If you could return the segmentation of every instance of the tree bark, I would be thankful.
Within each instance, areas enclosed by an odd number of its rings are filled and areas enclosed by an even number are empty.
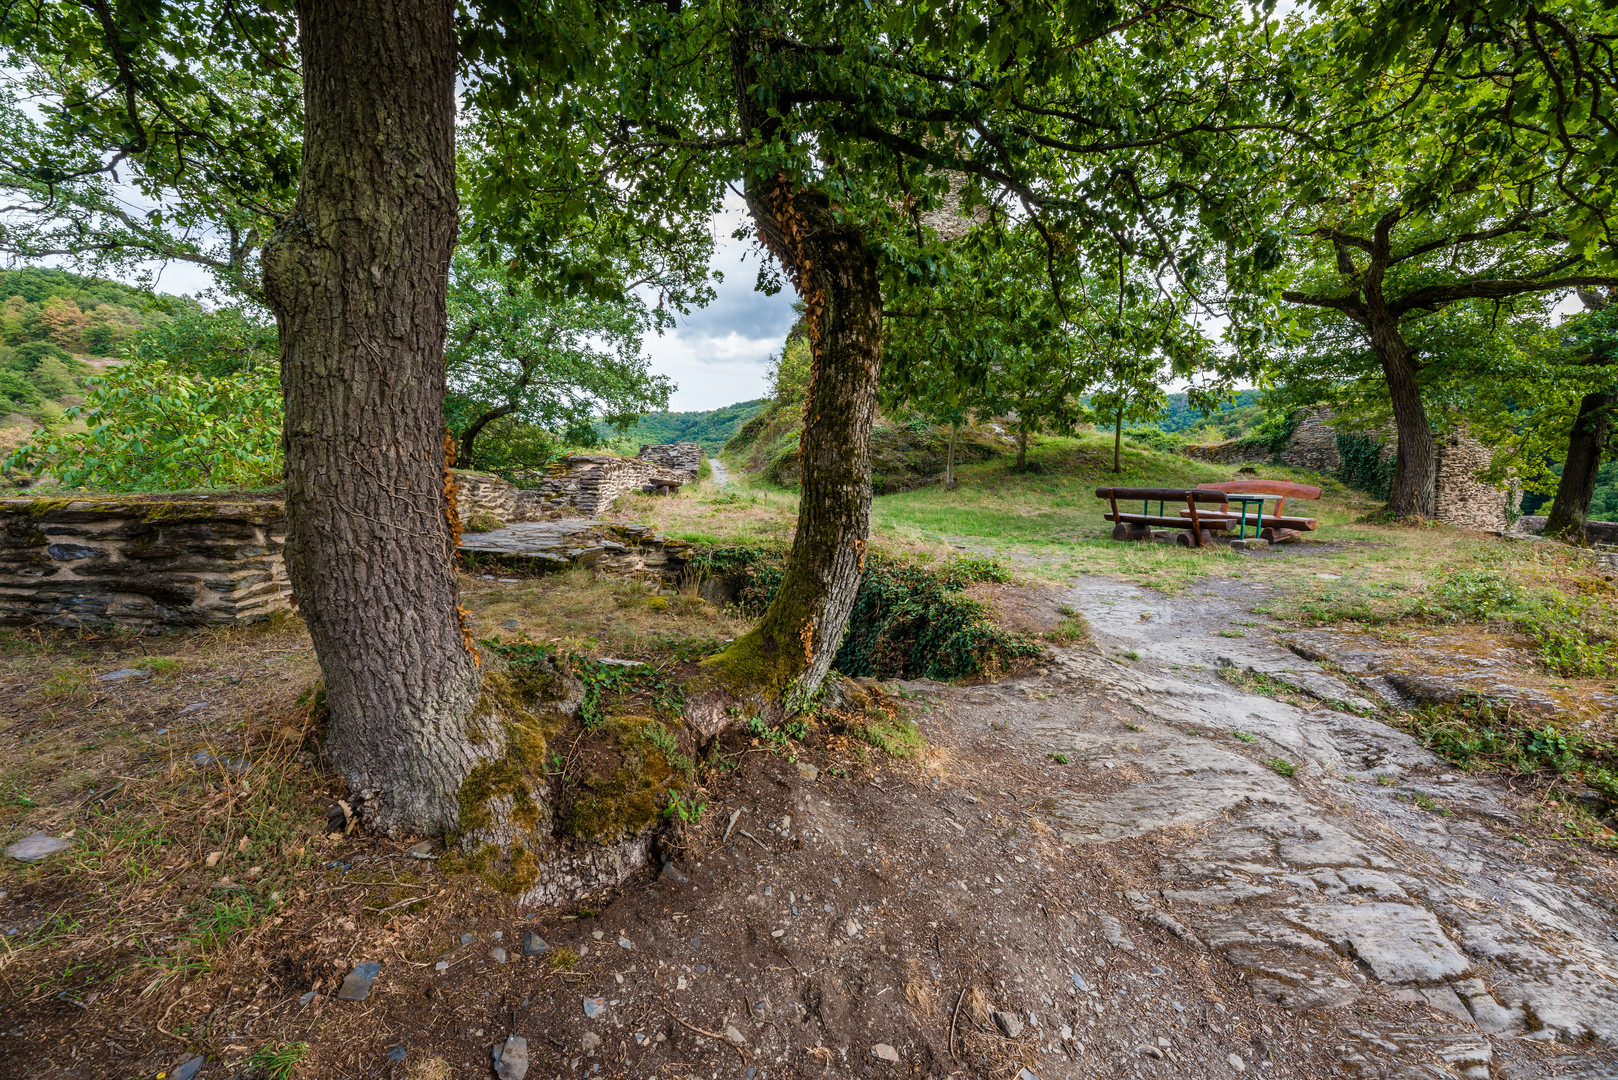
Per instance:
[[[1018,422],[1018,441],[1016,463],[1016,472],[1021,473],[1026,472],[1026,455],[1028,432],[1028,422],[1025,416],[1019,411]]]
[[[1414,355],[1392,315],[1378,318],[1374,310],[1370,319],[1371,347],[1380,360],[1388,386],[1398,442],[1395,469],[1389,503],[1389,512],[1398,519],[1432,519],[1436,506],[1436,446],[1424,407]]]
[[[1618,392],[1585,394],[1571,428],[1561,476],[1544,531],[1545,536],[1562,538],[1578,544],[1587,543],[1586,524],[1604,449],[1614,430],[1614,414],[1618,409]],[[1579,295],[1588,310],[1599,310],[1612,302],[1612,293],[1579,290]]]
[[[1123,409],[1121,405],[1117,412],[1115,420],[1115,437],[1113,471],[1116,475],[1121,473],[1121,429],[1123,414]]]
[[[458,226],[454,165],[456,47],[450,0],[358,0],[343,5],[297,0],[305,107],[302,169],[296,206],[265,252],[266,293],[279,325],[286,411],[287,567],[321,666],[330,718],[325,747],[328,763],[347,778],[367,826],[391,834],[436,834],[458,827],[457,790],[481,754],[466,724],[480,697],[480,669],[457,613],[453,504],[442,424],[447,278]]]
[[[713,661],[740,688],[781,693],[790,706],[817,692],[839,648],[860,583],[868,547],[871,488],[869,437],[875,411],[882,336],[882,299],[876,259],[861,229],[842,220],[827,196],[784,175],[751,173],[744,180],[744,193],[761,238],[781,264],[805,304],[803,318],[812,349],[813,364],[799,452],[801,461],[800,506],[795,537],[778,593],[758,625]],[[737,104],[744,134],[766,140],[779,136],[783,106],[767,110],[754,92],[760,80],[753,57],[769,45],[757,33],[757,5],[745,5],[730,48]]]
[[[952,421],[946,461],[945,490],[954,490],[956,486],[954,473],[955,455],[959,425],[959,421]]]

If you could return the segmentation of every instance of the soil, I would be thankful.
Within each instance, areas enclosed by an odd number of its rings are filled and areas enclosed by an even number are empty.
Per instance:
[[[527,1039],[531,1078],[1010,1077],[1314,1077],[1611,1076],[1618,1067],[1599,1041],[1495,1037],[1493,1060],[1455,1057],[1456,1039],[1478,1034],[1415,992],[1379,987],[1350,948],[1313,957],[1350,990],[1329,1005],[1283,1007],[1200,926],[1152,916],[1141,897],[1164,896],[1165,875],[1240,825],[1245,805],[1101,839],[1083,837],[1083,811],[1143,791],[1171,811],[1196,778],[1153,772],[1154,746],[1208,745],[1209,734],[1151,714],[1137,669],[1099,655],[1135,642],[1143,651],[1209,637],[1232,618],[1208,595],[1175,603],[1111,583],[1061,592],[1019,586],[986,597],[1012,622],[1038,633],[1064,603],[1085,612],[1101,644],[1053,650],[1051,663],[990,686],[891,685],[929,742],[917,759],[891,759],[824,725],[781,750],[733,734],[723,749],[732,766],[710,783],[700,819],[671,829],[659,844],[670,870],[648,870],[588,908],[528,913],[470,873],[447,873],[403,844],[357,835],[324,837],[328,793],[308,769],[285,809],[301,829],[280,842],[292,859],[278,913],[234,938],[190,981],[154,981],[129,953],[121,969],[85,982],[72,974],[81,959],[105,954],[144,923],[174,923],[159,886],[127,899],[70,893],[67,878],[26,870],[0,876],[0,935],[39,943],[54,914],[98,920],[97,937],[0,957],[0,1076],[50,1080],[153,1076],[204,1053],[200,1080],[268,1075],[248,1062],[262,1049],[307,1042],[294,1079],[487,1077],[492,1048],[511,1034]],[[1304,725],[1320,715],[1225,689],[1209,666],[1163,698],[1183,708],[1219,699],[1264,739],[1284,740],[1259,715]],[[1297,782],[1298,806],[1337,807],[1345,827],[1374,817],[1313,772]],[[333,996],[345,974],[365,960],[382,964],[374,990],[358,1003]],[[1560,861],[1554,868],[1611,897],[1612,871]],[[200,848],[160,871],[156,883],[243,868],[202,869]],[[1180,920],[1248,917],[1236,902],[1182,905]],[[201,807],[233,807],[233,779],[218,777]],[[526,933],[543,938],[547,952],[523,956]],[[149,725],[170,714],[151,704],[134,722]],[[1106,761],[1074,761],[1107,740]],[[1272,748],[1231,745],[1254,759]],[[1146,657],[1167,672],[1172,656]]]

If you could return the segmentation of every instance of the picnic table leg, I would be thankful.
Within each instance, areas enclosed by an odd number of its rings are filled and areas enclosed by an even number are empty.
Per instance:
[[[1193,541],[1192,546],[1199,548],[1203,546],[1202,532],[1198,515],[1194,493],[1188,492],[1186,498],[1189,510],[1193,533]]]

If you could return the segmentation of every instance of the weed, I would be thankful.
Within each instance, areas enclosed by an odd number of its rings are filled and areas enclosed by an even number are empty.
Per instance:
[[[1291,762],[1279,757],[1262,758],[1260,762],[1279,775],[1288,778],[1295,776],[1297,767]]]
[[[1059,765],[1065,765],[1069,764],[1071,760],[1067,754],[1060,752],[1050,752],[1046,756],[1055,763]]]
[[[1122,656],[1131,661],[1138,661],[1140,658],[1140,654],[1134,650],[1128,650],[1123,652]]]
[[[691,824],[698,822],[706,806],[706,801],[687,799],[683,794],[675,793],[671,795],[669,805],[663,810],[663,817],[668,818],[678,817],[681,821]]]
[[[288,1080],[294,1067],[307,1055],[310,1046],[305,1042],[288,1042],[272,1048],[267,1045],[259,1049],[248,1061],[249,1065],[263,1070],[267,1080]]]
[[[1383,773],[1376,773],[1376,780],[1379,786],[1391,786],[1397,782],[1396,777],[1391,774]]]
[[[560,947],[551,951],[547,962],[551,971],[564,972],[572,970],[579,960],[579,955],[572,950],[564,947]]]
[[[1256,743],[1259,741],[1257,737],[1249,733],[1241,731],[1231,731],[1232,736],[1238,740],[1247,743]]]
[[[1004,720],[995,720],[990,723],[991,728],[996,731],[1006,731],[1009,727],[1009,723]]]
[[[170,677],[178,673],[182,667],[182,661],[174,658],[162,657],[150,657],[138,661],[133,665],[138,669],[145,670],[161,677]]]
[[[1421,809],[1431,812],[1435,812],[1448,817],[1452,812],[1447,808],[1443,806],[1429,796],[1416,792],[1413,796],[1413,800]]]
[[[1075,613],[1064,617],[1061,623],[1046,634],[1047,639],[1057,644],[1068,645],[1089,640],[1091,636],[1091,628],[1085,616]]]
[[[1136,731],[1141,731],[1145,730],[1143,726],[1135,723],[1127,723],[1126,726],[1129,730]]]
[[[1217,636],[1225,638],[1246,638],[1246,631],[1226,629],[1223,629],[1217,632]]]

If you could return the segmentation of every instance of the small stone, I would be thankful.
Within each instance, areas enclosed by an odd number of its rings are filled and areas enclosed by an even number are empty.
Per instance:
[[[687,884],[688,878],[671,862],[666,862],[659,873],[660,880],[675,884]]]
[[[1039,1080],[1039,1077],[1029,1069],[1025,1067],[1019,1071],[1015,1080]]]
[[[1072,1041],[1074,1035],[1071,1027],[1067,1025],[1062,1025],[1059,1030],[1059,1037],[1064,1042]]]
[[[607,1010],[607,1000],[603,998],[583,998],[583,1010],[586,1017],[594,1019],[605,1014]]]
[[[500,1080],[523,1080],[529,1067],[529,1058],[526,1040],[521,1036],[512,1035],[501,1044],[497,1044],[493,1049],[493,1071]]]
[[[204,1056],[198,1055],[188,1059],[174,1069],[170,1074],[170,1080],[191,1080],[198,1075],[205,1062]]]
[[[179,711],[182,714],[186,714],[199,711],[207,708],[210,703],[205,700],[202,700],[182,707]]]
[[[552,949],[538,933],[528,930],[524,934],[523,943],[523,955],[528,956],[542,955]]]
[[[204,861],[206,867],[210,869],[216,867],[223,857],[224,853],[220,851],[209,852]]]
[[[633,943],[626,937],[620,937],[618,941],[619,948],[620,947],[627,950],[633,949]]]
[[[819,769],[811,763],[801,761],[796,763],[797,772],[800,778],[806,781],[813,782],[818,778]]]
[[[499,930],[491,931],[491,938],[497,943],[503,941],[503,931]]]
[[[23,862],[36,862],[68,849],[73,845],[70,840],[51,836],[42,832],[35,832],[15,842],[4,849],[5,855]]]
[[[391,1062],[401,1062],[405,1060],[407,1056],[407,1051],[405,1047],[401,1046],[390,1048],[387,1059]]]
[[[733,1025],[727,1025],[724,1031],[725,1038],[734,1045],[740,1045],[745,1044],[746,1040],[742,1033]]]
[[[253,866],[248,869],[245,876],[249,880],[253,880],[262,875],[264,869],[260,866]]]
[[[1227,1061],[1233,1070],[1239,1073],[1245,1071],[1246,1064],[1242,1057],[1233,1052],[1227,1055]]]
[[[582,1048],[586,1054],[594,1054],[601,1044],[601,1037],[594,1032],[585,1032],[581,1041]]]
[[[1081,974],[1074,972],[1071,976],[1073,982],[1076,988],[1083,992],[1088,992],[1090,988],[1088,984]]]
[[[406,854],[412,857],[419,858],[432,858],[432,853],[433,845],[431,841],[423,841],[412,846],[407,850]]]
[[[300,996],[299,1001],[300,1006],[306,1006],[316,998],[317,994],[315,991],[311,990]]]
[[[434,967],[435,971],[442,972],[448,969],[449,965],[447,961],[440,960],[435,963]]]
[[[339,1000],[356,1002],[366,1000],[374,982],[380,973],[381,963],[372,961],[357,964],[345,978],[337,994]]]
[[[603,931],[597,930],[592,932],[592,936],[595,940],[599,941],[603,939],[605,935]]]
[[[1025,1026],[1023,1020],[1014,1013],[995,1011],[990,1015],[996,1025],[1007,1038],[1015,1039],[1021,1034]]]
[[[503,621],[500,625],[504,628],[515,628],[521,625],[517,619],[509,619]]]
[[[96,677],[98,681],[112,681],[125,679],[143,674],[142,670],[131,668],[122,668]]]
[[[459,938],[460,944],[463,946],[471,944],[474,939],[474,935],[471,933],[462,933]]]
[[[498,964],[504,965],[507,961],[507,955],[506,951],[503,947],[497,946],[490,951],[490,957]]]
[[[1164,1056],[1163,1051],[1157,1047],[1147,1044],[1142,1044],[1135,1047],[1134,1052],[1135,1056],[1143,1056],[1161,1060]]]
[[[872,1054],[878,1058],[885,1061],[896,1064],[901,1060],[896,1049],[890,1045],[885,1043],[877,1043],[872,1048]]]
[[[786,929],[779,929],[771,931],[771,938],[780,938],[786,933]]]

